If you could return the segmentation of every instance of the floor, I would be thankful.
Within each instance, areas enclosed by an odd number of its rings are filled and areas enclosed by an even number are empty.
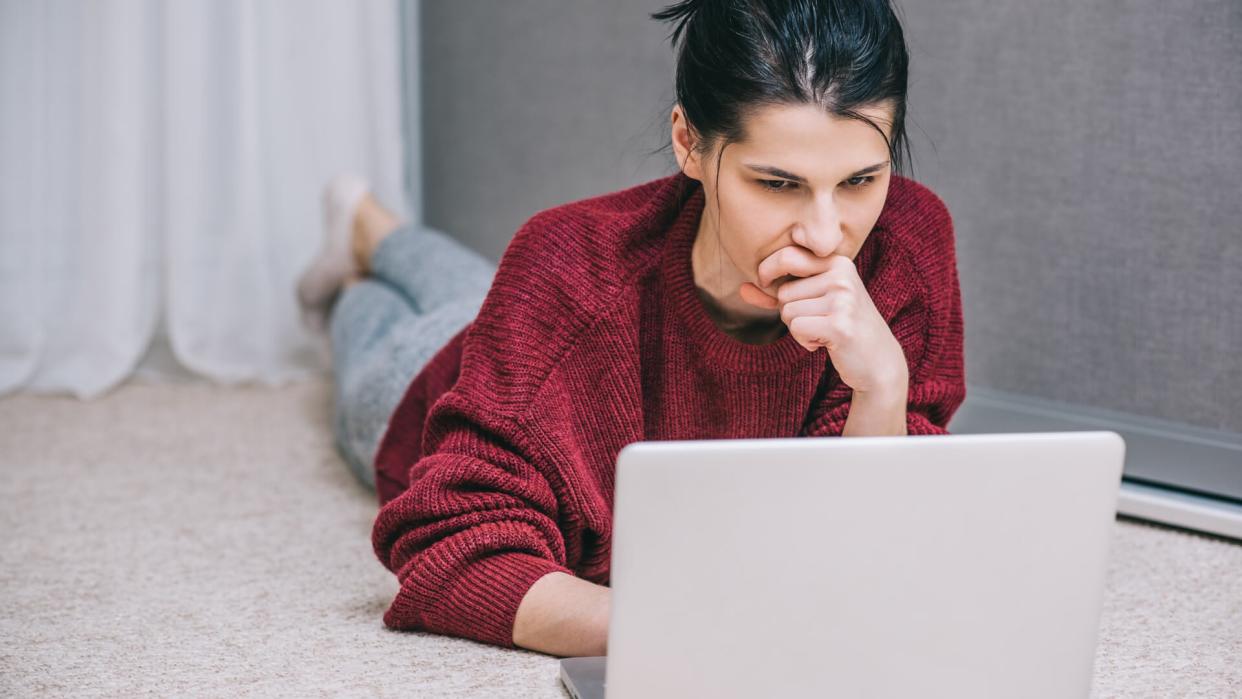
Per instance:
[[[396,590],[396,581],[374,556],[368,539],[376,508],[372,495],[355,482],[332,447],[328,424],[332,384],[323,379],[276,388],[144,381],[138,378],[93,401],[26,394],[0,399],[0,636],[0,696],[149,696],[323,695],[476,697],[497,696],[564,697],[554,657],[425,634],[387,631],[380,617]],[[1242,544],[1133,522],[1117,522],[1092,696],[1242,696]]]

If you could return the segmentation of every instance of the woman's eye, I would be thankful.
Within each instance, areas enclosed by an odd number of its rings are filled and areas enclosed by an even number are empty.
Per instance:
[[[766,191],[777,192],[788,191],[797,188],[798,184],[785,180],[766,180],[757,180]],[[863,188],[875,180],[875,176],[859,176],[850,178],[845,181],[845,185],[850,188],[857,189]]]
[[[797,187],[796,183],[785,180],[758,180],[767,191],[778,192],[784,191]]]

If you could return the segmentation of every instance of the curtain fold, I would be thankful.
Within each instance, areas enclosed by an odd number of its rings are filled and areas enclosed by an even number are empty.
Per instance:
[[[0,231],[0,391],[68,392],[84,399],[101,395],[130,375],[154,340],[166,339],[179,363],[195,373],[226,384],[254,381],[276,384],[328,371],[299,321],[293,288],[298,275],[321,245],[319,189],[333,173],[351,169],[369,178],[379,199],[408,218],[401,123],[400,30],[395,0],[345,1],[140,0],[99,3],[0,1]]]

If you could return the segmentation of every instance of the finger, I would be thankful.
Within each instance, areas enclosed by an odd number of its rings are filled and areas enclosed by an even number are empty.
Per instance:
[[[832,287],[832,279],[829,273],[822,273],[803,278],[795,278],[780,285],[775,292],[775,296],[778,302],[783,304],[803,299],[826,296]]]
[[[808,250],[796,245],[792,245],[781,248],[763,260],[757,268],[758,286],[765,288],[771,288],[775,280],[784,275],[792,275],[796,277],[807,277],[827,270],[830,258],[822,258],[815,255]]]
[[[832,313],[832,300],[821,296],[798,300],[783,304],[781,308],[781,318],[788,326],[794,318],[804,316],[826,316]]]
[[[779,302],[770,295],[763,291],[757,286],[750,282],[744,282],[739,289],[739,295],[743,301],[755,306],[769,310],[779,308]]]
[[[788,274],[788,268],[794,264],[794,260],[800,256],[796,246],[786,246],[779,249],[760,262],[757,268],[757,286],[766,290],[772,290],[777,279]]]
[[[836,334],[833,316],[824,316],[806,315],[793,318],[788,324],[790,333],[805,346],[822,346],[831,350],[833,346],[833,339]]]

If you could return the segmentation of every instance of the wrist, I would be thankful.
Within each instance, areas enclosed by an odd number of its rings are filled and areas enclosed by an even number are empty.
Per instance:
[[[909,381],[908,372],[901,372],[891,377],[873,382],[866,388],[853,390],[854,398],[862,397],[878,402],[899,402],[904,404],[907,398]]]
[[[877,384],[877,387],[869,390],[854,390],[848,415],[841,436],[882,436],[907,434],[906,418],[908,388],[905,384]]]

